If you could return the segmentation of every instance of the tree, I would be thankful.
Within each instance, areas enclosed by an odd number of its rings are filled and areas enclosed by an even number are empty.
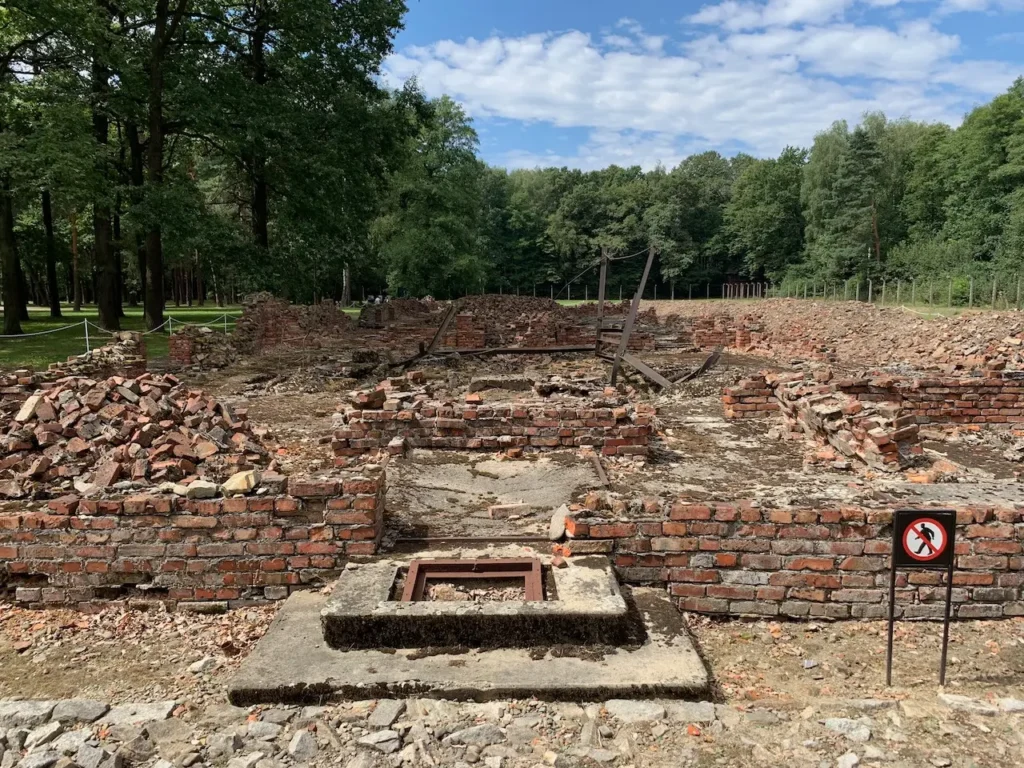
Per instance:
[[[382,214],[373,225],[373,241],[388,270],[388,284],[392,291],[402,291],[415,295],[427,293],[449,297],[479,288],[485,272],[480,250],[480,194],[484,167],[476,157],[477,135],[464,111],[448,97],[431,103],[420,131],[409,143],[408,160],[393,176]]]
[[[745,272],[753,278],[767,277],[773,280],[782,279],[787,269],[800,259],[803,248],[804,222],[800,199],[800,190],[806,155],[805,151],[788,146],[777,159],[759,160],[749,163],[736,182],[731,199],[726,207],[725,222],[732,252],[743,261]]]

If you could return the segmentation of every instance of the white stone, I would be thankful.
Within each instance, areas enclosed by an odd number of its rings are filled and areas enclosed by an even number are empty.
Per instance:
[[[457,744],[473,745],[479,747],[483,747],[502,742],[505,738],[500,728],[492,724],[487,723],[456,731],[448,737],[452,743]]]
[[[50,717],[54,709],[56,702],[40,700],[23,700],[21,701],[0,701],[0,727],[5,729],[20,726],[31,728],[46,722]]]
[[[852,752],[848,752],[837,759],[837,768],[853,768],[859,764],[860,759],[856,753]]]
[[[960,694],[940,693],[939,698],[946,706],[953,710],[958,711],[981,715],[994,715],[998,713],[998,709],[993,706]]]
[[[23,423],[32,418],[38,405],[43,399],[43,395],[33,395],[26,399],[15,417],[16,421]]]
[[[669,718],[675,721],[689,723],[710,723],[716,719],[716,712],[715,705],[710,702],[690,702],[680,701],[667,703],[666,707]]]
[[[256,470],[247,470],[233,474],[221,487],[221,489],[224,495],[243,495],[249,492],[259,484],[261,478],[260,473]]]
[[[190,483],[185,494],[187,499],[204,499],[216,497],[220,487],[214,482],[199,479]],[[236,758],[237,761],[245,758]]]
[[[856,742],[865,742],[871,739],[870,720],[863,718],[856,720],[845,718],[829,718],[824,721],[825,728],[841,734],[850,740]]]
[[[1024,712],[1024,700],[1013,698],[1001,698],[996,701],[1000,709],[1005,712]]]
[[[370,734],[357,740],[359,744],[365,746],[375,749],[385,754],[390,754],[399,750],[401,746],[401,741],[400,736],[396,731],[390,730],[382,730]]]
[[[47,744],[52,741],[63,732],[63,726],[60,722],[54,721],[38,727],[31,731],[28,735],[25,741],[25,748],[30,749]]]
[[[568,506],[563,504],[552,515],[549,525],[549,540],[554,541],[560,541],[565,534],[566,530],[566,519],[570,513]]]
[[[17,764],[17,768],[49,768],[57,762],[61,757],[60,753],[53,751],[46,751],[30,754],[25,757]]]
[[[605,703],[605,708],[610,715],[625,723],[649,722],[665,719],[666,711],[664,707],[654,702],[633,700],[610,700]]]
[[[188,669],[190,673],[198,675],[208,672],[215,668],[218,664],[216,657],[208,656],[191,664]]]
[[[247,755],[233,758],[228,761],[228,768],[255,768],[256,764],[260,762],[265,756],[263,752],[254,752]]]
[[[298,761],[310,761],[317,755],[318,747],[316,740],[309,731],[301,730],[294,734],[288,746],[288,752],[291,757]]]
[[[121,705],[113,707],[104,715],[100,718],[100,722],[110,725],[139,725],[155,721],[166,720],[174,711],[176,704],[173,700],[153,703],[136,703]]]
[[[64,722],[73,722],[90,723],[94,722],[104,715],[109,709],[106,703],[93,700],[74,699],[58,702],[51,716],[53,720],[58,720]]]
[[[380,699],[367,721],[370,728],[384,729],[388,728],[399,718],[406,708],[406,702],[402,700],[388,699]]]
[[[277,738],[283,730],[282,726],[277,724],[261,721],[257,721],[249,724],[247,735],[251,738],[262,741],[271,741]]]
[[[75,757],[76,764],[83,768],[98,768],[104,760],[108,758],[108,753],[103,749],[86,744],[84,744],[77,751]]]

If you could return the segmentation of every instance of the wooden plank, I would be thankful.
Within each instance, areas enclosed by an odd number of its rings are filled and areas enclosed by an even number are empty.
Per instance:
[[[622,360],[634,368],[651,381],[661,387],[667,389],[672,387],[672,382],[667,379],[654,369],[649,366],[633,354],[627,352],[622,355]]]
[[[616,383],[621,360],[627,348],[629,339],[632,333],[642,296],[657,250],[651,245],[643,274],[632,302],[626,321],[613,364],[610,381],[612,385]]]
[[[605,487],[609,485],[609,480],[598,455],[594,454],[591,457],[593,464],[598,475],[600,484]]]
[[[426,350],[425,354],[429,354],[433,352],[443,337],[455,316],[457,311],[456,306],[452,304],[442,321],[438,329]]]

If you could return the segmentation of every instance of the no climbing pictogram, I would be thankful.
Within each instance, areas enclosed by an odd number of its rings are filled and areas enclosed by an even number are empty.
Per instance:
[[[886,667],[886,683],[891,686],[894,637],[897,569],[933,569],[946,571],[942,646],[940,662],[940,684],[945,685],[946,665],[952,598],[956,528],[956,512],[952,510],[904,510],[893,512],[892,547],[888,596],[888,621]]]
[[[955,513],[944,511],[917,511],[899,510],[895,517],[894,555],[897,567],[906,568],[944,568],[952,563],[955,532]]]
[[[936,521],[930,518],[920,518],[911,522],[904,533],[903,542],[904,550],[909,557],[919,561],[925,562],[934,560],[942,555],[948,543],[943,527]]]

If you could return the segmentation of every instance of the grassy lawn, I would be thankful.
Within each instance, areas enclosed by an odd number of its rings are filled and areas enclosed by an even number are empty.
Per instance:
[[[44,369],[51,363],[65,360],[69,356],[85,352],[86,348],[83,320],[97,323],[97,312],[95,306],[86,306],[79,312],[73,312],[70,306],[62,306],[63,318],[50,319],[48,307],[29,307],[30,321],[21,323],[26,334],[56,329],[74,324],[72,327],[42,336],[19,338],[0,338],[0,369],[7,370],[22,368]],[[234,319],[241,314],[241,307],[171,307],[165,309],[165,315],[172,319],[172,325],[183,323],[209,325],[217,330],[223,330],[224,322],[221,316],[228,313],[227,330],[233,329]],[[152,358],[166,356],[168,351],[166,327],[146,336],[148,355]],[[145,331],[141,307],[126,307],[121,323],[122,330]],[[91,349],[104,344],[109,338],[106,333],[90,325],[89,330],[89,342]]]

